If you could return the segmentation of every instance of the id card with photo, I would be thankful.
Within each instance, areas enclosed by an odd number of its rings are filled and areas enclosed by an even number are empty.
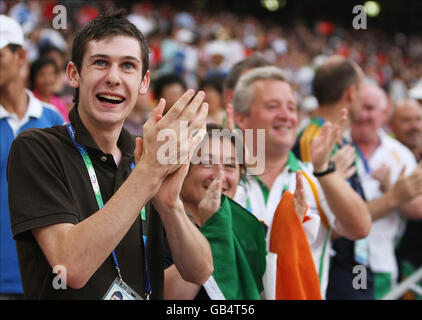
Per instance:
[[[105,295],[104,294],[103,300],[145,300],[140,296],[124,282],[120,282],[120,280],[117,276],[116,278],[113,282]]]

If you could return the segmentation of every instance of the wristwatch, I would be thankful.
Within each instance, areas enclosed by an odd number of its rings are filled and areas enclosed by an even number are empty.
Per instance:
[[[336,169],[335,162],[332,160],[330,160],[328,166],[328,168],[324,171],[320,172],[316,172],[314,171],[313,173],[315,177],[321,177],[331,173],[335,171]]]

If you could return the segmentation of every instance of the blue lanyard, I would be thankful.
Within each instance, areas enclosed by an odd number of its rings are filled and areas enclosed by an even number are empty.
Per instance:
[[[75,131],[71,123],[69,121],[66,126],[72,141],[80,153],[83,159],[88,172],[99,209],[101,209],[104,205],[97,177],[91,160],[89,155],[84,146],[75,141]],[[146,272],[145,283],[145,288],[147,299],[151,293],[151,288],[149,274],[148,269],[146,249],[146,239],[144,238],[143,240],[145,256],[145,268]],[[115,252],[113,249],[112,254],[114,264],[116,269],[121,283],[123,282],[119,265]],[[135,165],[132,161],[131,166],[131,170],[134,170]],[[146,214],[145,216],[145,224],[146,222]]]
[[[371,171],[369,164],[366,158],[360,149],[357,144],[353,143],[353,146],[356,148],[358,156],[360,157],[364,165],[366,174],[369,174]]]

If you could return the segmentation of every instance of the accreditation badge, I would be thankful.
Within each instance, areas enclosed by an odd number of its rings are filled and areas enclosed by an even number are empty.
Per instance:
[[[116,277],[116,278],[113,282],[108,290],[104,296],[102,300],[145,300],[138,294],[118,277]]]
[[[355,261],[362,265],[367,266],[369,265],[369,245],[368,240],[369,239],[365,238],[363,239],[355,240],[354,245],[354,255]]]

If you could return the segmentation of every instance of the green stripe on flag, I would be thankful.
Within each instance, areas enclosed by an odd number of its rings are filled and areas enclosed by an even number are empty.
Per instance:
[[[226,299],[239,299],[243,300],[252,299],[260,299],[260,294],[263,290],[262,277],[265,271],[266,255],[266,246],[264,229],[262,225],[254,216],[241,206],[227,197],[222,196],[220,208],[200,229],[209,242],[212,250],[214,265],[214,269],[213,278]]]

